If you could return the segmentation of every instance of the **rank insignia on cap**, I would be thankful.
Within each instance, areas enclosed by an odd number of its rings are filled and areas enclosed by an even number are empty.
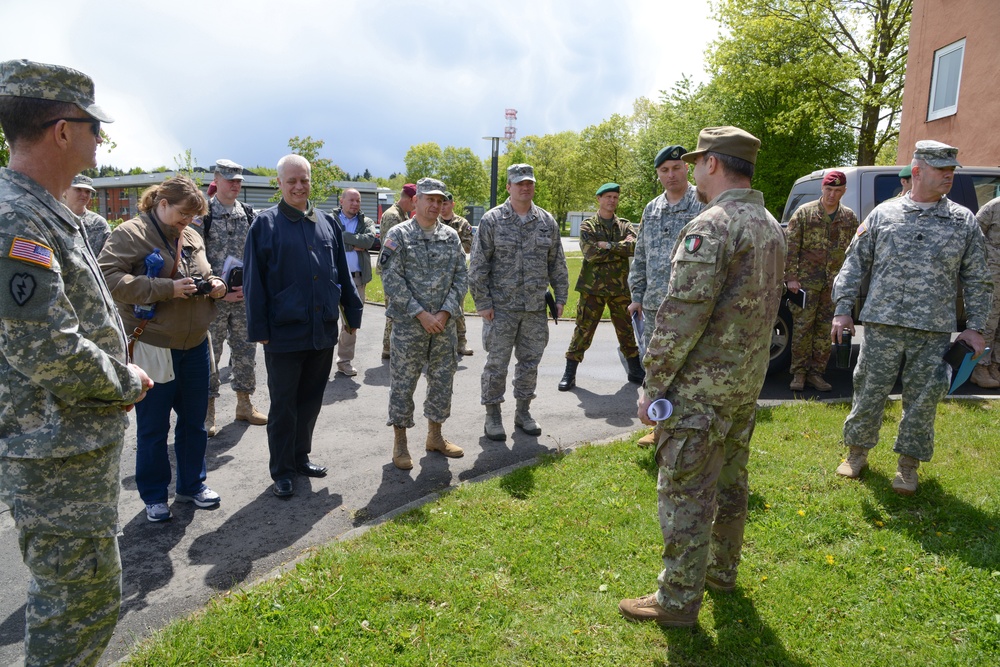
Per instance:
[[[9,252],[9,258],[22,260],[31,263],[47,268],[51,268],[52,264],[52,249],[40,243],[17,237],[16,236]]]
[[[12,276],[10,283],[10,291],[15,301],[19,306],[23,306],[33,294],[36,283],[34,279],[30,274],[24,273],[17,273]]]
[[[687,252],[692,253],[696,253],[702,245],[703,241],[703,237],[699,235],[687,235],[684,240],[684,246]]]

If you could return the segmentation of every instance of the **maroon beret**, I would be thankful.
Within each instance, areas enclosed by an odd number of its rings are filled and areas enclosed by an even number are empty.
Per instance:
[[[402,194],[406,196],[413,197],[417,195],[417,189],[415,184],[407,183],[402,188]]]
[[[834,170],[827,173],[822,181],[822,185],[827,186],[846,186],[846,177],[844,173],[840,171]]]

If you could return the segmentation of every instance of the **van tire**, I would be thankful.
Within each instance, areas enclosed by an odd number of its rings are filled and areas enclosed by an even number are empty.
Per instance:
[[[769,364],[767,374],[770,375],[786,371],[790,367],[793,323],[791,314],[786,304],[782,302],[772,332]]]

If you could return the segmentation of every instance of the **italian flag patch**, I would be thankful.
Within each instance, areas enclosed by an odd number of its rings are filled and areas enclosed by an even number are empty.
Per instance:
[[[699,235],[687,235],[684,240],[684,245],[686,252],[694,254],[699,250],[703,242],[703,237]]]

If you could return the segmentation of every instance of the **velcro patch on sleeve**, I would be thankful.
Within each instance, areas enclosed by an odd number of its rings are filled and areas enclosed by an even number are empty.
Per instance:
[[[10,258],[23,261],[47,268],[51,268],[53,253],[52,249],[41,243],[18,237],[14,237],[9,253]]]

